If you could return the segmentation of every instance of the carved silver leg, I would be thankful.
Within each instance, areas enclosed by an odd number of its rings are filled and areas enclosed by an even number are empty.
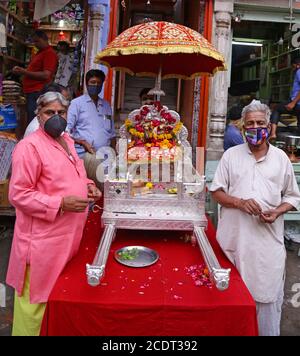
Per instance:
[[[96,286],[99,285],[100,281],[104,275],[107,260],[111,245],[116,233],[116,228],[114,224],[107,224],[103,233],[100,244],[97,251],[92,265],[86,263],[86,272],[88,284],[92,286]]]
[[[209,271],[211,280],[214,284],[218,290],[223,291],[227,289],[229,285],[230,275],[231,269],[223,269],[220,265],[211,246],[205,233],[203,227],[195,227],[194,232],[201,251],[206,264]]]

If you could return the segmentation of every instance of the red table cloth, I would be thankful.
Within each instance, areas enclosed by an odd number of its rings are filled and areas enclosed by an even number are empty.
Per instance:
[[[196,286],[190,275],[186,273],[186,267],[197,264],[201,264],[203,260],[199,247],[186,242],[181,238],[185,233],[169,231],[141,231],[119,230],[111,248],[104,278],[99,286],[93,288],[87,284],[85,264],[93,261],[102,232],[99,213],[90,213],[85,229],[80,249],[77,255],[67,266],[57,281],[48,301],[40,335],[60,335],[143,336],[174,336],[227,335],[258,335],[255,303],[236,270],[223,254],[215,239],[215,230],[209,221],[207,234],[222,267],[232,269],[229,289],[223,292],[218,291],[215,287]],[[128,245],[142,245],[156,250],[160,257],[157,263],[149,267],[139,268],[128,267],[118,263],[113,256],[115,250]]]

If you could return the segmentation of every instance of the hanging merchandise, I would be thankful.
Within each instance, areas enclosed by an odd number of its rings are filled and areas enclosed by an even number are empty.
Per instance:
[[[84,20],[84,12],[81,7],[80,4],[76,4],[75,7],[75,14],[76,26],[80,26],[80,22]]]
[[[0,73],[0,103],[2,102],[3,98],[2,99],[3,91],[3,75],[4,74]]]
[[[63,8],[70,0],[58,0],[52,1],[54,0],[36,0],[35,5],[34,16],[34,20],[38,20],[47,16]]]
[[[15,13],[16,13],[17,7],[17,1],[15,0],[10,0],[9,3],[8,8],[10,12]]]
[[[12,80],[4,80],[3,83],[2,96],[3,94],[3,103],[6,104],[16,104],[16,105],[25,103],[25,98],[23,94],[21,85],[19,83]]]
[[[6,32],[6,28],[4,24],[2,23],[0,23],[0,53],[4,53],[5,54],[7,50]]]
[[[0,105],[0,131],[8,130],[11,129],[15,129],[17,126],[17,119],[15,111],[13,106],[9,104],[10,105]]]

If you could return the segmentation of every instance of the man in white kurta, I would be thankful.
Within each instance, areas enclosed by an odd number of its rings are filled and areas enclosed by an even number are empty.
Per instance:
[[[300,195],[294,174],[292,166],[285,152],[271,145],[266,142],[259,147],[255,147],[251,144],[247,143],[231,148],[225,152],[220,162],[210,189],[213,193],[213,196],[221,205],[217,234],[217,240],[225,253],[238,269],[244,281],[257,304],[257,312],[260,335],[279,335],[280,331],[281,305],[282,307],[286,255],[284,243],[284,227],[283,214],[289,210],[296,209],[300,204]],[[261,126],[269,127],[269,112],[255,112],[250,103],[244,112],[244,128]],[[259,103],[259,110],[267,106]]]

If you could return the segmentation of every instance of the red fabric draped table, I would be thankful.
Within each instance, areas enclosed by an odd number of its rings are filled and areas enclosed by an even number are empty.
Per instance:
[[[199,247],[183,241],[184,232],[164,231],[143,231],[119,230],[112,245],[104,277],[98,287],[92,287],[87,284],[86,271],[86,263],[92,263],[99,243],[102,232],[99,213],[90,213],[79,252],[70,262],[56,282],[48,301],[40,335],[82,335],[121,336],[174,336],[227,335],[257,335],[257,324],[255,303],[237,271],[224,255],[216,241],[214,228],[210,222],[206,233],[223,268],[232,268],[229,290],[221,292],[214,287],[196,286],[191,276],[187,274],[186,267],[203,263],[203,259]],[[117,262],[113,255],[116,250],[127,245],[142,245],[156,250],[161,258],[151,266],[140,268],[127,267]]]

